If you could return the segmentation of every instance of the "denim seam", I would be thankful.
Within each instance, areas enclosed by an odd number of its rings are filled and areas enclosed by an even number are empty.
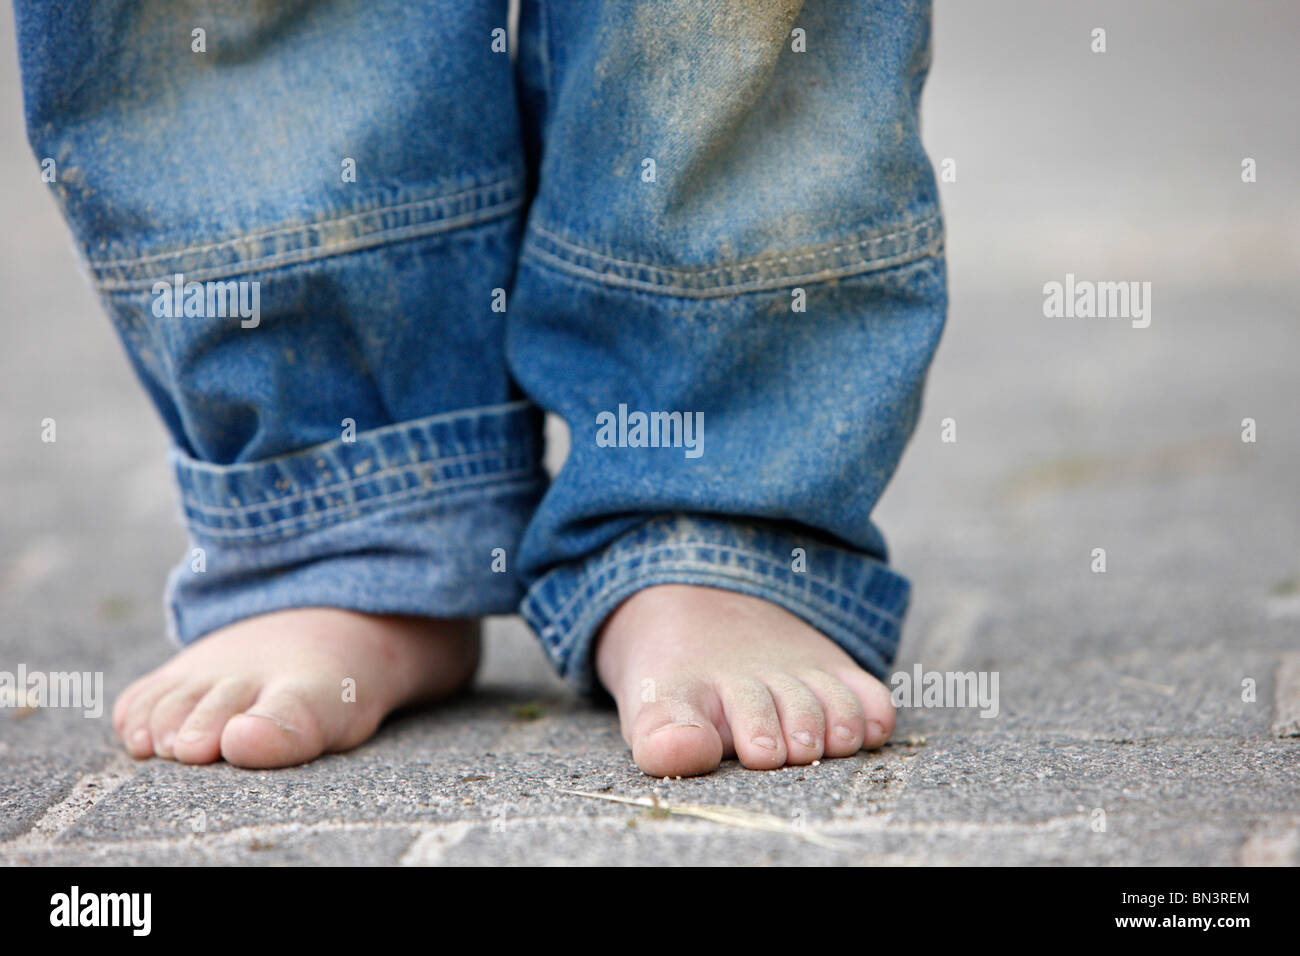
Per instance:
[[[242,540],[281,539],[325,525],[339,525],[369,515],[379,506],[390,506],[425,496],[451,504],[470,490],[480,499],[490,493],[505,495],[534,486],[537,482],[536,469],[531,467],[495,474],[482,481],[465,480],[452,484],[442,484],[431,487],[422,485],[339,505],[314,509],[306,514],[268,524],[234,529],[216,528],[191,519],[186,511],[186,523],[197,536],[210,539],[222,539],[234,542]]]
[[[201,245],[186,247],[176,251],[132,258],[111,260],[95,260],[90,263],[98,267],[138,265],[163,259],[201,253],[251,240],[303,231],[305,227],[299,226],[288,227],[273,226],[240,234],[227,239]],[[482,193],[503,185],[509,185],[512,180],[504,179],[481,186],[446,194],[390,205],[383,205],[368,209],[362,209],[337,218],[327,219],[313,225],[337,224],[379,212],[392,212],[424,206],[438,202],[446,202],[476,193]]]
[[[760,586],[763,590],[786,597],[796,604],[841,627],[856,629],[861,620],[846,615],[833,606],[813,599],[803,590],[791,587],[783,581],[729,566],[696,561],[683,561],[657,565],[658,569],[669,574],[678,573],[697,574],[717,580],[741,581]],[[574,634],[586,633],[589,621],[610,594],[625,586],[638,584],[636,577],[611,583],[589,599],[593,610],[575,619],[575,626],[571,629]],[[898,624],[897,619],[879,607],[855,598],[853,602],[855,606],[891,623]],[[819,582],[825,585],[825,579],[817,578]]]
[[[503,218],[522,206],[522,199],[517,197],[501,205],[483,208],[456,218],[432,220],[426,223],[398,227],[364,234],[342,242],[298,249],[259,258],[228,263],[220,266],[182,270],[188,281],[203,281],[300,264],[415,238],[438,234]],[[152,273],[136,278],[95,280],[96,287],[105,292],[130,292],[150,288],[164,273]]]
[[[395,204],[383,205],[299,226],[274,228],[248,233],[212,243],[130,259],[86,261],[97,287],[104,291],[130,291],[148,286],[159,277],[181,271],[194,281],[316,260],[378,245],[450,231],[502,218],[519,208],[523,202],[519,178],[502,179],[474,189]],[[399,213],[408,221],[423,212],[435,212],[433,218],[363,232],[342,240],[312,244],[309,237],[320,232]],[[236,256],[241,246],[262,244],[277,237],[286,237],[293,249],[215,264],[199,263],[191,270],[179,269],[184,259],[222,251]]]
[[[231,506],[196,504],[192,506],[195,510],[216,515],[224,514],[234,516],[256,509],[264,509],[288,505],[316,495],[324,495],[347,491],[364,481],[374,481],[393,476],[409,475],[414,468],[426,469],[430,466],[493,460],[500,456],[501,451],[489,449],[485,451],[432,459],[428,461],[389,467],[376,471],[353,476],[315,489],[301,490],[263,502],[252,502]]]
[[[618,265],[653,268],[659,271],[686,274],[702,274],[752,266],[760,266],[770,263],[784,263],[833,254],[842,251],[880,243],[903,236],[914,235],[937,223],[937,217],[929,217],[910,226],[887,233],[875,233],[853,242],[825,243],[808,247],[808,251],[797,254],[767,255],[741,258],[720,266],[671,266],[639,260],[621,258],[594,250],[535,224],[530,227],[533,231],[562,245],[577,253],[598,256]]]
[[[476,487],[532,473],[534,469],[529,465],[484,475],[473,475],[449,481],[431,483],[420,481],[421,473],[429,470],[435,463],[413,466],[405,471],[403,480],[415,479],[419,484],[360,499],[355,496],[355,488],[363,482],[350,482],[345,489],[352,497],[342,502],[312,508],[310,514],[328,515],[341,509],[365,507],[371,503],[382,503],[407,495],[423,492],[431,494],[450,493],[468,487]],[[230,520],[240,520],[256,513],[288,505],[277,500],[269,502],[253,504],[241,509],[232,509],[227,516]],[[252,530],[259,531],[274,530],[281,526],[301,520],[308,515],[298,515],[255,526]],[[186,512],[201,520],[209,520],[207,516],[212,509],[186,501]],[[294,497],[295,502],[315,496],[308,494]]]
[[[373,429],[360,434],[354,447],[334,440],[258,461],[221,465],[196,460],[177,447],[170,454],[178,485],[184,520],[194,533],[217,538],[281,537],[304,526],[335,522],[388,505],[421,498],[446,502],[471,493],[483,496],[510,493],[505,488],[536,483],[539,475],[537,441],[523,424],[537,409],[525,400],[429,416]]]
[[[740,294],[776,290],[800,283],[811,284],[909,265],[939,252],[940,246],[930,250],[923,249],[914,255],[909,254],[893,260],[877,259],[850,267],[807,274],[774,278],[750,283],[716,287],[705,290],[696,290],[631,279],[617,278],[572,264],[566,260],[535,250],[530,251],[533,260],[575,278],[584,279],[615,288],[621,288],[666,296],[690,299],[718,298]]]
[[[777,288],[795,282],[819,281],[888,268],[931,256],[943,246],[941,219],[937,216],[924,219],[904,229],[845,242],[814,247],[805,252],[743,259],[717,266],[673,266],[622,259],[568,240],[533,223],[523,253],[563,271],[607,284],[701,298]],[[807,261],[812,263],[813,271],[796,273],[778,268]],[[889,243],[895,244],[889,251],[876,252]],[[847,257],[841,254],[852,249],[856,254]]]
[[[697,542],[680,542],[643,549],[622,557],[605,559],[585,573],[589,576],[596,576],[608,571],[616,571],[620,566],[633,562],[645,562],[650,555],[676,552],[683,549],[705,547],[718,552],[746,558],[769,569],[784,567],[773,562],[763,553],[701,540]],[[900,618],[865,602],[859,597],[843,590],[826,578],[807,572],[800,572],[808,581],[818,583],[832,593],[881,615],[892,623],[901,624]],[[593,600],[618,582],[613,582],[593,597],[584,596],[582,588],[577,589],[563,606],[551,608],[551,616],[560,619],[568,618],[573,605],[583,600]],[[716,569],[724,565],[691,559],[675,564],[690,569]],[[790,587],[789,582],[775,575],[759,577],[755,574],[753,581],[764,584],[774,583],[781,587]],[[754,573],[743,569],[745,573],[734,576],[743,577]],[[656,566],[661,567],[665,564],[661,562]]]

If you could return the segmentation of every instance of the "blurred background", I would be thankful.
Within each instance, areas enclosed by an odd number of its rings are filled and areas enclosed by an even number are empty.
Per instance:
[[[1260,791],[1259,768],[1289,767],[1289,791],[1268,792],[1260,806],[1232,803],[1242,821],[1225,854],[1248,844],[1253,820],[1294,806],[1296,750],[1278,742],[1277,723],[1300,689],[1287,687],[1300,626],[1300,7],[1285,0],[1111,0],[1045,5],[1003,0],[937,0],[934,63],[924,103],[925,137],[934,163],[956,171],[941,187],[949,238],[951,312],[917,435],[877,514],[899,568],[915,581],[915,603],[899,665],[1000,669],[1003,714],[993,723],[938,712],[902,714],[900,736],[950,738],[949,761],[930,768],[936,789],[956,765],[989,786],[912,813],[964,818],[1033,799],[996,797],[997,753],[1055,741],[1161,740],[1159,754],[1055,791],[1043,784],[1041,800],[1083,805],[1108,773],[1133,775],[1125,790],[1205,815],[1222,793]],[[169,566],[185,549],[158,424],[83,276],[24,137],[10,9],[0,16],[0,542],[0,667],[104,669],[110,694],[166,656],[159,592]],[[483,685],[502,700],[542,698],[586,727],[583,705],[567,702],[517,621],[494,621]],[[1151,282],[1151,327],[1137,330],[1123,319],[1046,319],[1042,287],[1070,273],[1084,279]],[[52,779],[110,745],[106,720],[93,730],[70,715],[43,712],[16,723],[0,713],[0,760],[31,761],[57,739],[70,767],[31,763]],[[1217,754],[1256,741],[1198,785],[1178,741],[1209,741]],[[983,749],[995,769],[961,761],[961,746]],[[58,443],[41,443],[40,421],[57,419]],[[1218,859],[1211,833],[1189,860]],[[1178,861],[1176,840],[1145,860]],[[1243,418],[1256,420],[1257,442],[1241,441]],[[1093,573],[1093,548],[1106,549],[1107,572]],[[1091,51],[1093,28],[1106,30],[1106,52]],[[1244,158],[1255,159],[1257,182],[1242,182]],[[1240,698],[1247,678],[1260,688],[1254,705]],[[957,441],[941,441],[943,420],[953,419]],[[603,714],[599,739],[618,751]]]

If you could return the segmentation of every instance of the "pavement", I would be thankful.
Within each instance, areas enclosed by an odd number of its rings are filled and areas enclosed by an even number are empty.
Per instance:
[[[1285,3],[1150,2],[1028,6],[1007,0],[938,0],[935,65],[925,103],[926,139],[937,164],[952,158],[957,178],[942,185],[950,237],[952,310],[917,435],[878,512],[897,565],[915,580],[915,601],[897,668],[998,674],[998,715],[967,708],[901,708],[895,740],[876,753],[762,774],[729,763],[708,777],[655,782],[634,769],[611,710],[573,697],[556,679],[518,618],[492,619],[477,692],[447,706],[391,720],[369,745],[295,769],[259,772],[128,759],[113,742],[109,720],[68,709],[0,707],[0,864],[553,864],[676,865],[1067,864],[1300,864],[1300,393],[1300,268],[1299,9]],[[108,698],[167,655],[159,597],[164,574],[185,547],[162,455],[165,439],[84,279],[22,136],[11,14],[0,14],[0,209],[0,608],[0,669],[102,671]],[[1149,328],[1121,319],[1046,319],[1042,286],[1067,275],[1153,283]],[[40,441],[42,419],[57,420],[57,443]],[[1089,50],[1093,28],[1107,30],[1107,52]],[[1242,158],[1256,159],[1257,182],[1241,182]]]

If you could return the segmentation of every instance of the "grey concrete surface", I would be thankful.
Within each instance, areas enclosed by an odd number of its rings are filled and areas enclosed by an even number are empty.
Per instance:
[[[898,668],[997,671],[1001,686],[997,718],[957,709],[902,709],[895,741],[877,753],[760,775],[730,763],[709,778],[653,782],[635,771],[610,711],[569,696],[517,619],[493,620],[477,693],[434,711],[399,716],[360,750],[274,773],[130,761],[115,748],[107,721],[64,710],[0,708],[0,862],[8,864],[815,864],[1295,864],[1300,862],[1300,738],[1293,736],[1300,707],[1300,375],[1300,62],[1300,8],[1285,2],[1120,2],[1032,5],[1003,0],[939,0],[935,64],[925,104],[927,142],[935,161],[956,160],[957,180],[942,185],[950,236],[952,311],[917,436],[878,513],[898,565],[915,579],[915,603]],[[87,285],[23,138],[11,14],[0,14],[0,412],[0,669],[102,670],[109,696],[167,655],[158,600],[163,577],[185,544],[162,458],[164,439]],[[1065,275],[1153,282],[1152,324],[1044,318],[1041,286]],[[765,832],[570,795],[565,790],[757,811],[789,824],[785,832]],[[58,419],[58,443],[39,441],[42,418]],[[1089,52],[1092,28],[1107,29],[1107,53]],[[1256,158],[1258,182],[1241,183],[1240,161]],[[1258,441],[1239,440],[1245,417],[1257,420]],[[1093,548],[1106,548],[1107,572],[1091,571]],[[943,420],[956,420],[957,442],[940,441]]]

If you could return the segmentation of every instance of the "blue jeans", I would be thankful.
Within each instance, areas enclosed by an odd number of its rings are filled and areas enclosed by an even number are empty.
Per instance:
[[[929,4],[920,0],[841,0],[810,5],[689,0],[620,4],[581,0],[523,0],[514,55],[506,50],[506,0],[219,3],[192,8],[166,0],[16,1],[28,135],[131,362],[173,438],[172,461],[191,545],[168,584],[169,620],[180,643],[252,615],[308,604],[437,617],[522,612],[562,675],[580,689],[592,685],[592,641],[606,615],[636,590],[664,583],[700,584],[762,597],[805,619],[879,676],[893,658],[909,593],[870,517],[911,432],[947,305],[937,188],[918,134],[918,104],[929,56]],[[541,468],[541,408],[567,423],[572,449],[553,481]]]

